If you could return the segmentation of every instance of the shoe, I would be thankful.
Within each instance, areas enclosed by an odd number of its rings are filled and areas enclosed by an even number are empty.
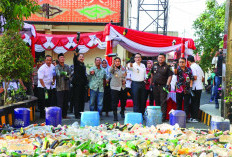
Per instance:
[[[212,103],[214,101],[210,99],[209,103]]]
[[[40,112],[40,118],[45,119],[45,114],[41,114]]]
[[[72,119],[70,117],[64,116],[63,119]]]
[[[82,117],[80,116],[75,116],[76,119],[80,119]]]
[[[192,122],[193,123],[197,123],[200,122],[196,119],[192,119],[191,123]]]
[[[187,123],[191,123],[192,122],[192,118],[188,118],[190,119],[187,119]]]
[[[121,114],[121,118],[125,118],[125,114],[124,111],[121,111],[120,114]]]
[[[115,112],[116,111],[113,112],[114,116],[114,121],[118,121],[117,111]]]
[[[162,119],[163,124],[164,122],[168,122],[169,121],[165,118]]]

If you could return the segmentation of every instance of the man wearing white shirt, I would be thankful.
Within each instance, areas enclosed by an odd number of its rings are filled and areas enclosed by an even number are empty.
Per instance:
[[[142,58],[140,53],[136,53],[134,59],[135,59],[135,63],[130,63],[128,66],[128,67],[131,72],[131,78],[132,82],[131,87],[132,94],[133,106],[133,111],[136,112],[142,113],[144,115],[146,105],[145,100],[145,82],[144,82],[146,74],[146,69],[145,65],[141,63]]]
[[[40,110],[40,118],[44,118],[45,116],[45,107],[49,107],[51,104],[52,91],[51,90],[55,80],[53,76],[54,65],[50,64],[52,63],[52,57],[49,55],[48,54],[45,58],[45,64],[42,65],[38,71],[38,94],[39,92],[38,101],[38,106]],[[48,98],[47,96],[48,94]]]
[[[198,122],[197,117],[198,119],[198,113],[200,105],[201,94],[202,92],[204,79],[204,75],[203,71],[199,65],[195,63],[194,57],[190,55],[187,59],[189,64],[192,71],[192,72],[194,79],[192,87],[192,91],[194,94],[195,95],[191,95],[191,104],[190,108],[191,114],[190,122]]]

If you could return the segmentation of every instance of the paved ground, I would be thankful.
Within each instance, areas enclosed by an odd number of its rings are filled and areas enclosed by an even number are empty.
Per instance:
[[[215,102],[209,102],[210,98],[210,94],[209,94],[205,92],[202,93],[201,104],[200,109],[209,114],[213,116],[221,116],[220,109],[216,109],[215,106]]]
[[[62,124],[64,124],[68,125],[73,123],[77,121],[79,124],[80,122],[80,120],[75,118],[73,114],[74,113],[68,113],[68,115],[69,119],[64,119],[62,120]],[[205,129],[209,129],[209,126],[206,125],[200,122],[198,123],[187,123],[186,126],[188,128],[194,128]],[[110,123],[114,123],[113,118],[113,114],[114,113],[110,112],[108,117],[105,116],[105,114],[104,112],[100,122],[102,124],[107,122]],[[208,103],[210,95],[204,92],[203,91],[201,101],[201,105],[205,105],[203,104]],[[39,118],[39,114],[37,111],[36,115],[36,119],[35,123],[40,123],[45,121],[45,119],[41,119]],[[120,112],[120,108],[118,108],[118,113],[119,121],[122,125],[124,123],[124,119],[121,118],[119,112]],[[85,111],[87,111],[89,110],[89,106],[87,102],[85,105]],[[133,110],[133,108],[126,108],[126,113],[128,112],[132,112]],[[145,125],[145,122],[144,123]]]

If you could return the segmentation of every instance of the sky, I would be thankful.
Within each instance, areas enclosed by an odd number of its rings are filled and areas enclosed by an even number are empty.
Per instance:
[[[168,13],[169,11],[168,18],[168,31],[177,31],[179,37],[193,38],[194,40],[194,30],[192,27],[193,21],[204,11],[206,6],[205,4],[206,0],[169,0],[169,6]],[[140,23],[140,28],[144,28],[147,24],[149,22],[149,18],[145,14],[141,14]],[[137,0],[132,0],[132,17],[137,15]],[[136,30],[136,19],[132,19],[132,28]],[[216,0],[220,4],[222,3],[226,0]],[[149,27],[148,31],[152,31],[153,27]],[[151,0],[146,0],[143,2],[151,2]]]

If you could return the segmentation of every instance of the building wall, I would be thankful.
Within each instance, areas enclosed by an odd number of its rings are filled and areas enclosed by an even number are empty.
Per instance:
[[[59,34],[74,34],[77,32],[85,33],[92,32],[104,31],[105,26],[87,25],[35,25],[37,31],[42,33],[49,34],[54,34],[58,35]],[[105,58],[105,50],[100,50],[102,49],[94,48],[96,49],[89,50],[89,51],[85,53],[85,66],[86,64],[88,68],[88,65],[91,66],[94,64],[94,60],[96,56],[103,58]],[[117,52],[119,57],[122,59],[123,65],[128,55],[125,49],[118,45],[117,47],[113,49],[113,52]],[[123,25],[124,27],[128,27],[128,0],[124,0],[124,10]],[[66,64],[71,65],[73,64],[73,55],[74,51],[69,51],[65,53],[65,54]],[[45,51],[45,55],[49,54],[50,55],[54,58],[52,59],[57,59],[58,54],[57,54],[52,51]]]

